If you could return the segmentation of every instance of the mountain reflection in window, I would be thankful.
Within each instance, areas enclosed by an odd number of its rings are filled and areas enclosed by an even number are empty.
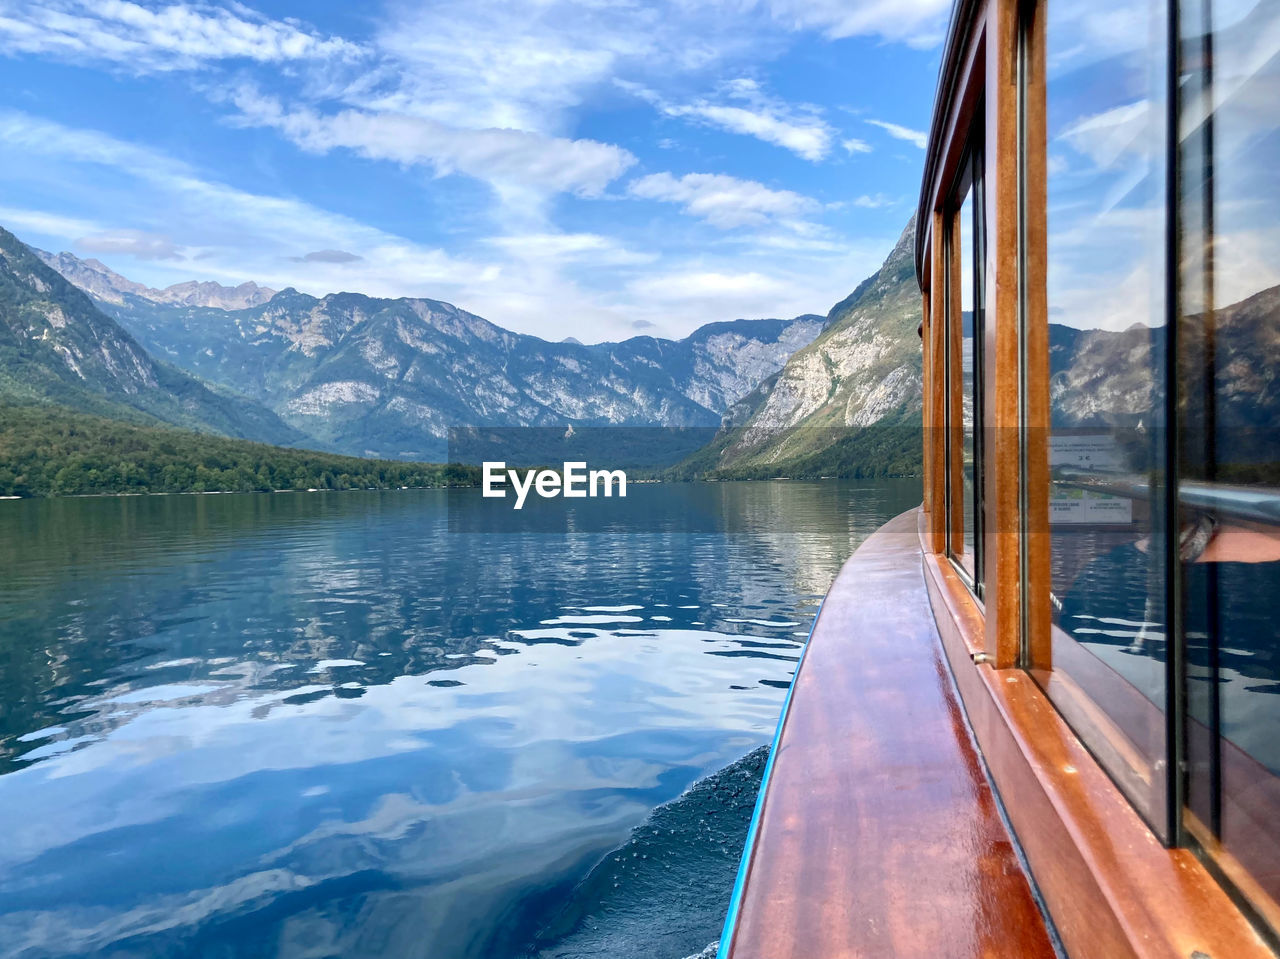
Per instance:
[[[949,467],[958,473],[958,482],[947,481],[952,498],[948,516],[960,511],[960,537],[954,536],[956,525],[949,517],[951,555],[980,598],[983,592],[982,559],[983,510],[982,503],[982,365],[981,334],[983,321],[985,252],[982,129],[980,121],[971,133],[969,148],[950,205],[952,220],[951,239],[958,247],[948,261],[959,273],[948,278],[948,296],[959,296],[958,310],[950,306],[948,316],[960,326],[949,330],[948,343],[958,337],[958,356],[949,345],[948,402],[953,404],[948,439],[957,449],[949,454]],[[959,358],[959,370],[949,368]]]
[[[1186,643],[1188,827],[1209,848],[1221,842],[1223,869],[1242,886],[1255,884],[1274,901],[1280,898],[1280,361],[1280,3],[1197,1],[1180,6],[1179,251],[1178,395],[1180,496],[1183,527],[1198,526],[1203,545],[1183,556],[1181,596]]]
[[[975,563],[975,455],[974,430],[975,426],[974,339],[974,190],[970,188],[961,205],[958,215],[961,263],[961,368],[960,383],[961,407],[963,510],[963,546],[958,558],[971,577],[977,578]]]
[[[1244,894],[1269,916],[1280,913],[1280,362],[1280,1],[1181,0],[1177,7],[1180,35],[1167,42],[1168,6],[1164,2],[1051,3],[1047,21],[1048,271],[1052,485],[1050,534],[1055,617],[1051,664],[1029,664],[1055,704],[1161,837],[1174,842],[1192,837]],[[1168,129],[1165,90],[1177,89],[1177,129]],[[1177,83],[1169,85],[1169,50],[1175,51]],[[1168,692],[1185,689],[1185,705]]]
[[[1159,835],[1168,837],[1166,708],[1167,632],[1164,522],[1159,508],[1165,481],[1165,212],[1166,194],[1163,9],[1145,0],[1113,0],[1104,4],[1051,0],[1047,18],[1048,288],[1050,349],[1051,463],[1050,540],[1055,616],[1051,672],[1036,672],[1049,696]]]

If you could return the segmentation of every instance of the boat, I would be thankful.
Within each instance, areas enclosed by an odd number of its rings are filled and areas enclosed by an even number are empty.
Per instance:
[[[868,957],[1160,957],[1236,959],[1280,955],[1280,395],[1276,373],[1280,342],[1280,3],[1212,0],[955,0],[944,46],[916,218],[916,269],[922,297],[923,503],[866,539],[844,566],[821,606],[783,708],[718,950],[720,959]]]

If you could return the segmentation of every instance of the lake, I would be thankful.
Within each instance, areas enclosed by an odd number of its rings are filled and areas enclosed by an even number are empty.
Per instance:
[[[590,531],[473,532],[455,521],[474,505],[478,490],[421,490],[36,500],[0,502],[0,801],[7,829],[0,851],[0,954],[24,956],[410,957],[635,956],[682,959],[718,937],[762,762],[795,664],[821,598],[844,559],[877,526],[920,501],[917,481],[634,485],[626,501],[591,506],[638,517],[721,516],[732,521],[683,531],[676,522]]]

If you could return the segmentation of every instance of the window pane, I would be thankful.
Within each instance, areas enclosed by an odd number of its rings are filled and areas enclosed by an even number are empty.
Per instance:
[[[1161,508],[1167,435],[1164,428],[1166,225],[1164,4],[1133,0],[1056,0],[1047,6],[1048,286],[1051,358],[1050,529],[1055,617],[1051,671],[1035,671],[1055,704],[1156,830],[1167,836],[1165,539]]]
[[[961,410],[963,540],[956,552],[959,560],[970,576],[976,579],[975,552],[975,497],[974,466],[975,458],[974,429],[975,418],[974,359],[974,267],[974,189],[969,188],[958,211],[960,252],[961,326],[961,372],[960,376]]]
[[[961,166],[961,175],[952,199],[950,236],[956,247],[947,261],[956,272],[948,280],[949,307],[947,391],[949,404],[954,403],[948,424],[948,550],[971,581],[978,596],[982,595],[981,555],[983,522],[981,469],[982,375],[981,344],[984,264],[982,127],[980,123],[971,136],[970,153]]]
[[[1182,432],[1180,523],[1197,537],[1182,554],[1183,608],[1187,646],[1189,825],[1221,837],[1229,874],[1239,869],[1274,899],[1280,899],[1280,440],[1280,165],[1280,3],[1198,1],[1182,3],[1182,114],[1179,134],[1181,251],[1178,380]]]

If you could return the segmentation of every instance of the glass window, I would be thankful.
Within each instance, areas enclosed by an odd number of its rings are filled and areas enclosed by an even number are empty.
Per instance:
[[[1179,235],[1178,412],[1181,422],[1179,507],[1182,620],[1186,644],[1188,830],[1209,848],[1221,843],[1223,869],[1244,886],[1280,902],[1280,373],[1280,32],[1280,3],[1198,1],[1181,4]]]
[[[1047,4],[1047,280],[1050,357],[1050,535],[1053,603],[1052,670],[1029,664],[1050,698],[1160,836],[1169,838],[1166,714],[1168,684],[1166,542],[1163,508],[1167,461],[1166,398],[1166,151],[1164,91],[1167,87],[1164,4],[1138,0],[1055,2]]]
[[[951,237],[958,248],[948,260],[956,272],[948,281],[948,295],[959,297],[958,310],[954,305],[947,315],[953,326],[948,331],[949,354],[947,394],[953,422],[948,432],[949,498],[949,553],[981,596],[981,449],[981,404],[984,246],[982,176],[980,135],[975,135],[954,194]]]

